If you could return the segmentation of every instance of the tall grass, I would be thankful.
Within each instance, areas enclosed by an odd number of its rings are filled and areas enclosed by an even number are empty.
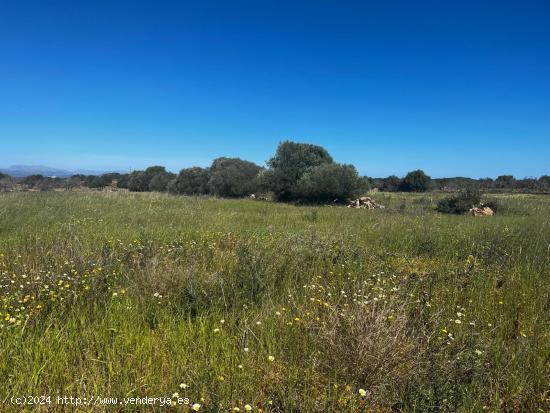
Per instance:
[[[499,196],[499,215],[487,218],[435,214],[439,194],[379,194],[377,199],[388,206],[383,212],[332,207],[300,207],[256,201],[174,197],[157,194],[88,193],[13,193],[0,196],[0,411],[35,410],[9,403],[12,395],[58,395],[119,397],[170,396],[176,392],[201,406],[200,411],[228,411],[249,405],[256,411],[290,412],[359,411],[451,412],[506,411],[535,412],[549,410],[550,356],[550,198],[542,196]],[[188,411],[190,406],[79,406],[79,411]],[[53,404],[41,407],[43,411],[71,411],[77,408]]]

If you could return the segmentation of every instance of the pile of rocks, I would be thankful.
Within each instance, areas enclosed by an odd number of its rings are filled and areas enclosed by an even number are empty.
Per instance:
[[[471,215],[476,216],[493,216],[494,212],[490,207],[486,206],[483,206],[479,207],[475,207],[470,209],[469,211]]]
[[[368,197],[362,197],[351,201],[347,207],[350,208],[355,208],[376,209],[383,209],[386,207],[382,205],[375,202],[375,201]]]

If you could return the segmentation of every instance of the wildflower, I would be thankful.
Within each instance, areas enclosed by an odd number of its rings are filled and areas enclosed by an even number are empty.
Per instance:
[[[199,403],[195,403],[192,405],[192,409],[195,411],[199,411],[199,410],[201,406]]]
[[[248,411],[252,411],[252,407],[248,404],[247,403],[244,407],[245,410]]]
[[[218,328],[216,328],[212,331],[215,333],[219,332],[221,330]]]
[[[457,319],[453,321],[457,324],[461,324],[462,321],[459,319]]]
[[[238,407],[234,407],[232,410],[236,412],[240,412],[240,408]]]
[[[243,369],[243,365],[241,364],[240,363],[237,367],[240,369]]]
[[[244,350],[244,352],[249,352],[249,348],[247,347],[245,347]]]
[[[118,293],[117,292],[113,292],[112,295],[113,297],[117,297],[118,295]]]
[[[223,319],[219,321],[221,322],[219,323],[224,324],[225,322],[225,320]]]
[[[364,397],[364,395],[365,397],[367,393],[365,389],[360,388],[359,391],[360,396]]]
[[[278,311],[276,312],[275,313],[276,316],[280,316],[282,314]]]
[[[261,325],[261,321],[257,321],[256,324],[257,325]]]
[[[189,386],[185,383],[180,383],[179,387],[182,389],[187,389],[188,387]]]
[[[176,392],[172,394],[173,399],[174,398],[178,398],[179,397],[179,393],[177,392]]]
[[[271,363],[272,362],[275,360],[275,357],[271,355],[268,357],[268,359]]]
[[[476,349],[475,352],[479,357],[482,353],[483,352],[478,349]]]

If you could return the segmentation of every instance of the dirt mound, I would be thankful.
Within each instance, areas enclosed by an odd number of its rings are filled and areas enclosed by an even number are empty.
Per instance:
[[[354,208],[375,209],[383,209],[386,207],[382,205],[375,202],[375,201],[368,197],[362,197],[351,201],[347,207],[350,208]]]
[[[489,207],[485,206],[486,207],[475,207],[470,209],[469,212],[474,216],[492,216],[494,215],[494,211]]]

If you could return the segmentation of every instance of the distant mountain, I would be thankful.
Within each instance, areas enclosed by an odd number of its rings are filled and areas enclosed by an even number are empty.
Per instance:
[[[0,172],[7,174],[14,177],[23,177],[31,175],[39,174],[44,176],[53,177],[66,177],[71,176],[76,174],[93,175],[100,175],[105,172],[100,171],[80,170],[71,171],[63,169],[49,167],[41,165],[14,165],[7,168],[0,168]]]

